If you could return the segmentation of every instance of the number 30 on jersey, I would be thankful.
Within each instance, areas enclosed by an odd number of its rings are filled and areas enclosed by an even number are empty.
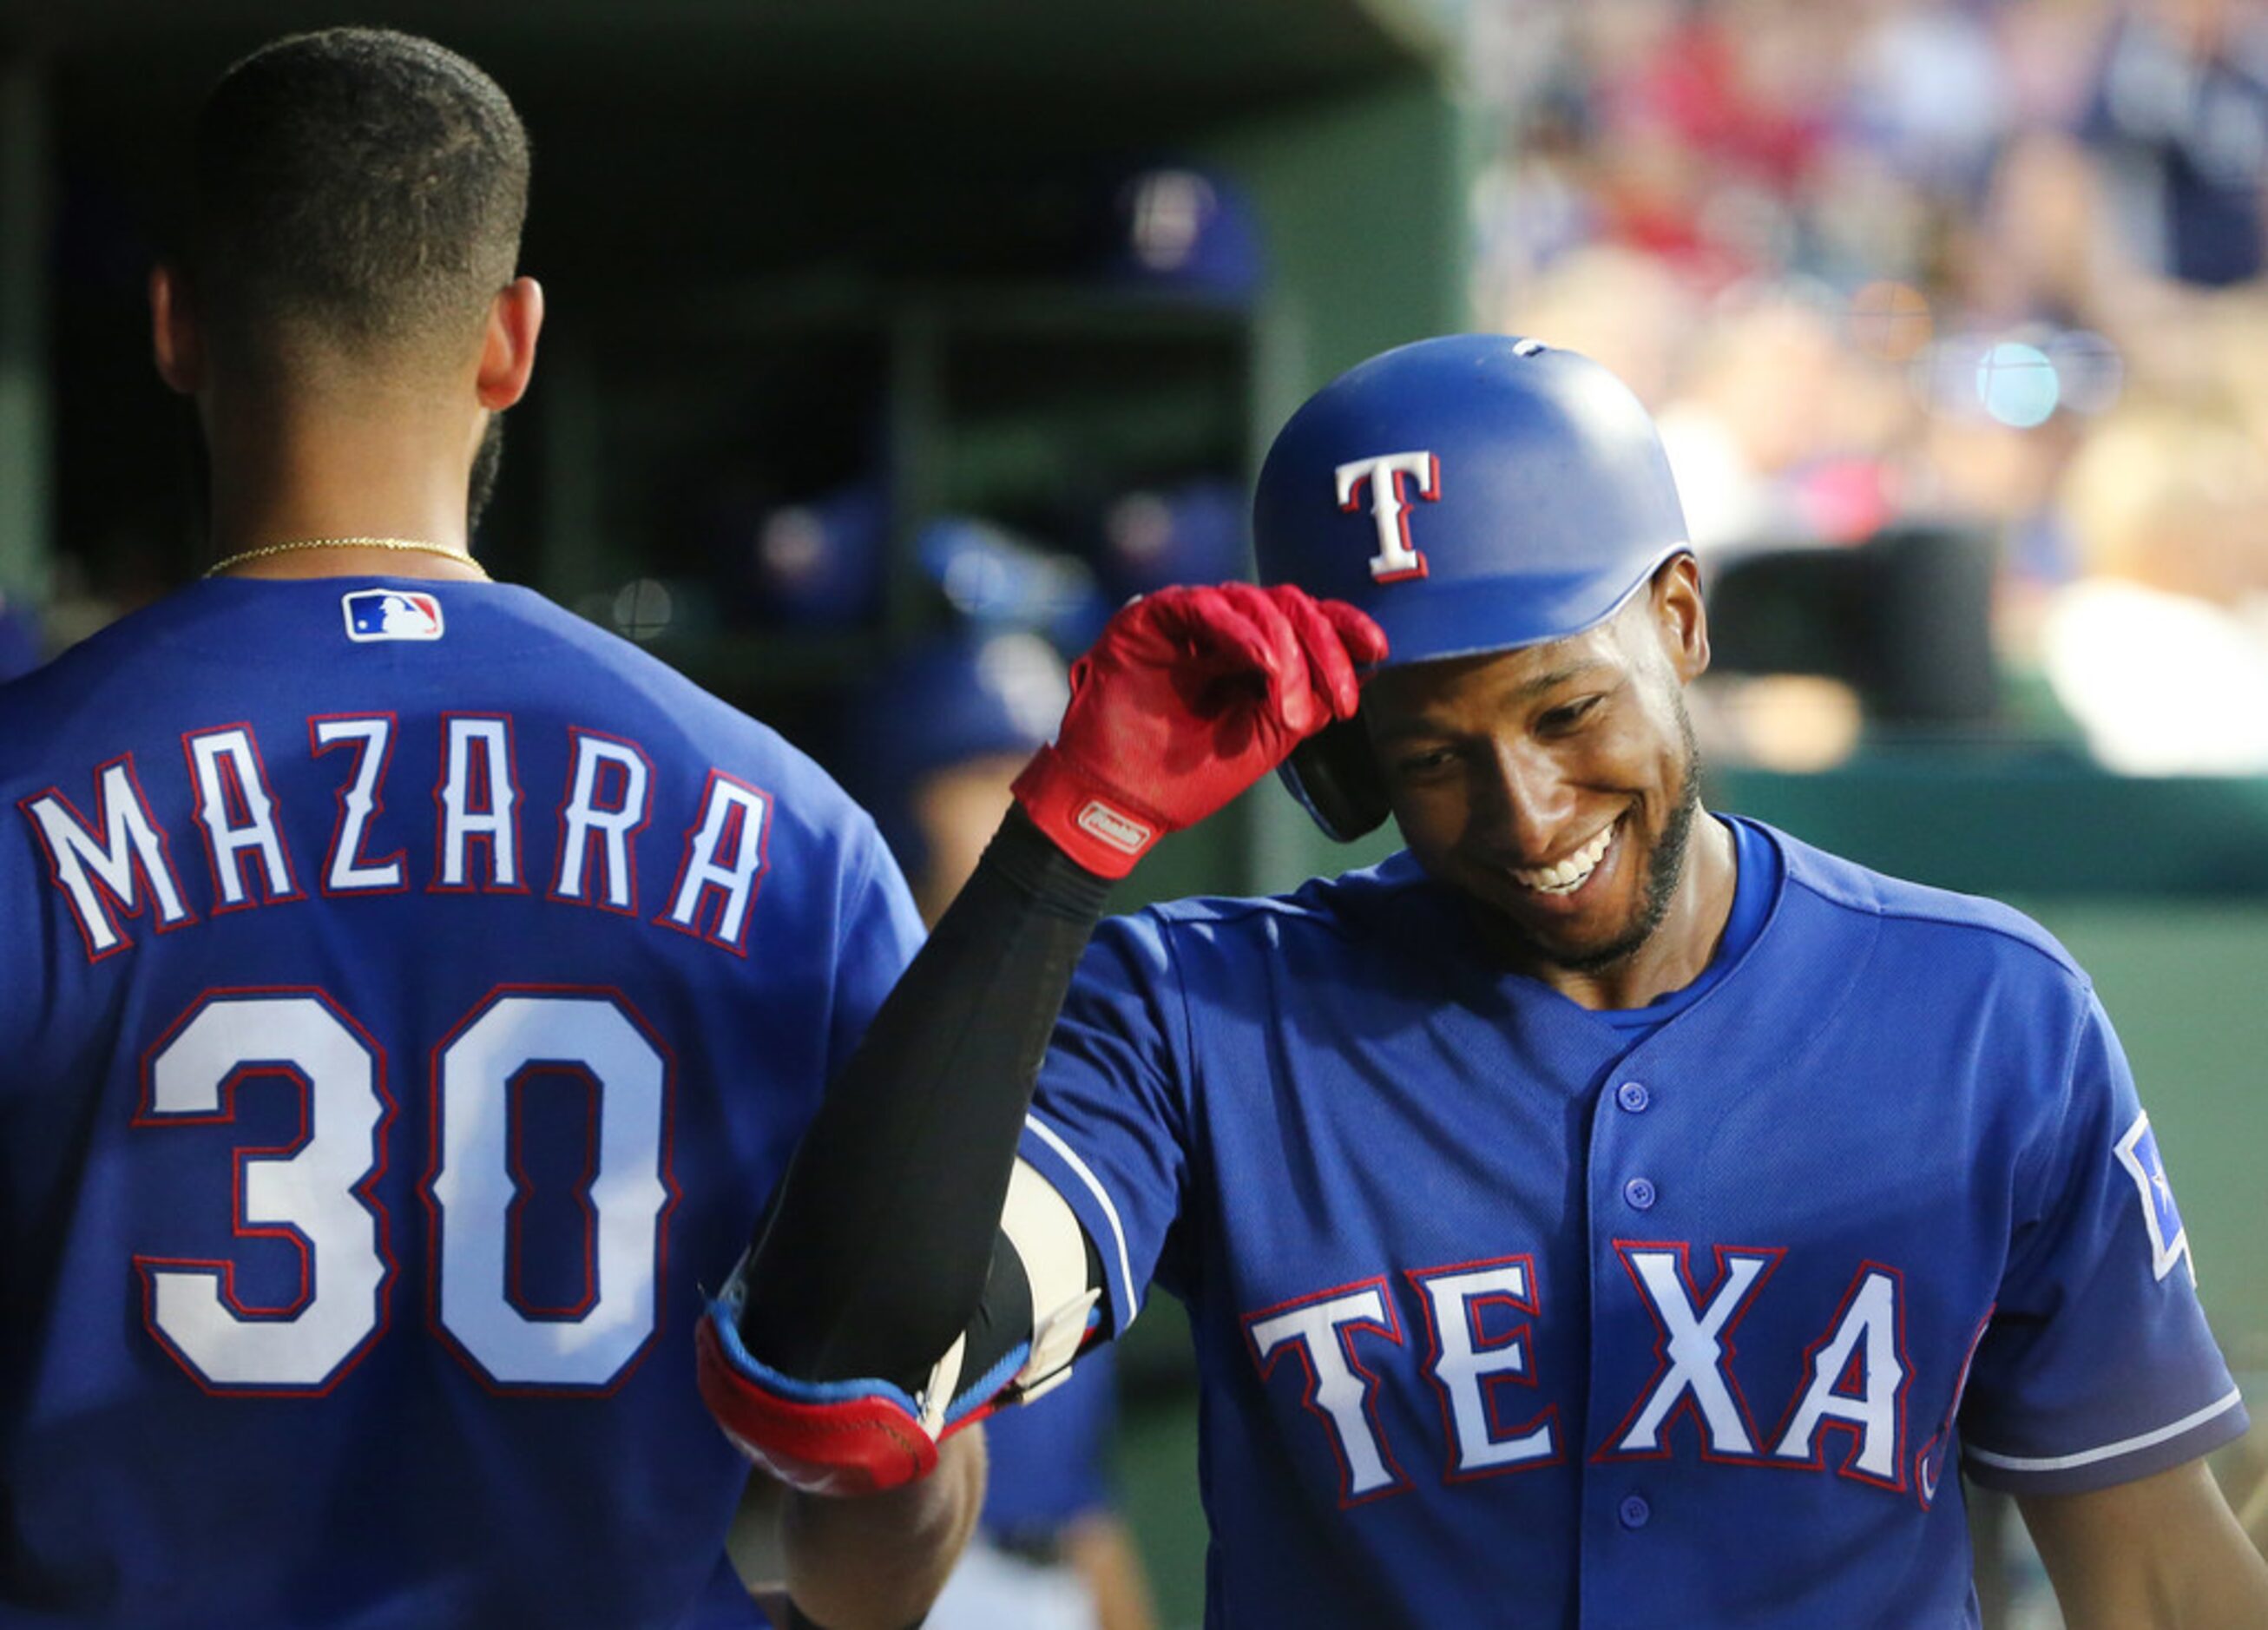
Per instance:
[[[620,998],[605,991],[503,986],[490,993],[434,1051],[431,1070],[433,1164],[423,1187],[431,1224],[431,1304],[436,1331],[489,1385],[513,1390],[608,1388],[625,1374],[656,1331],[664,1216],[674,1197],[667,1172],[670,1073],[667,1053]],[[250,1309],[236,1298],[232,1262],[137,1256],[151,1332],[209,1390],[254,1393],[326,1391],[382,1332],[391,1266],[383,1209],[371,1193],[383,1169],[394,1107],[386,1089],[387,1058],[365,1029],[320,992],[208,992],[145,1057],[137,1129],[232,1121],[236,1083],[249,1074],[282,1075],[300,1086],[304,1134],[291,1148],[238,1151],[235,1160],[235,1232],[296,1243],[303,1265],[301,1294],[289,1308]],[[593,1147],[584,1206],[592,1287],[586,1303],[571,1313],[532,1316],[510,1297],[515,1080],[534,1067],[582,1074],[593,1095]]]

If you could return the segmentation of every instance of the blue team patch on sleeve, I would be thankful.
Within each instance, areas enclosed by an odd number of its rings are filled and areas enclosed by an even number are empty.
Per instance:
[[[443,638],[444,622],[440,601],[431,594],[407,590],[373,589],[348,592],[342,599],[348,638],[357,643],[406,640],[433,641]]]
[[[2153,1267],[2155,1277],[2162,1281],[2177,1261],[2187,1260],[2192,1285],[2196,1278],[2194,1262],[2154,1130],[2146,1112],[2140,1114],[2116,1146],[2116,1156],[2138,1185],[2145,1222],[2153,1249]]]

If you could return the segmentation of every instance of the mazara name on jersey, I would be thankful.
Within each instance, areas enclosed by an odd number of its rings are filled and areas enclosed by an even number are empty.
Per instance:
[[[635,839],[658,815],[684,822],[677,873],[652,922],[745,956],[749,914],[765,867],[770,800],[767,793],[713,767],[697,805],[688,811],[657,811],[652,763],[638,743],[571,726],[566,785],[532,798],[518,778],[512,717],[467,711],[442,716],[431,847],[415,856],[400,842],[408,823],[387,812],[398,721],[392,712],[313,716],[306,720],[304,751],[338,764],[329,838],[320,858],[293,853],[267,771],[266,755],[278,749],[242,722],[185,732],[180,772],[187,777],[195,835],[210,877],[213,915],[304,900],[311,890],[332,899],[406,892],[526,894],[632,917],[644,915]],[[18,801],[45,853],[50,881],[66,899],[92,962],[132,947],[122,918],[147,915],[160,933],[200,921],[184,893],[174,838],[154,814],[144,777],[160,772],[126,752],[88,769],[79,796],[59,784]],[[531,878],[521,832],[533,804],[535,818],[556,815],[558,842],[549,877]]]
[[[1614,1423],[1587,1447],[1569,1443],[1570,1427],[1532,1360],[1534,1321],[1547,1317],[1529,1255],[1404,1271],[1317,1293],[1243,1317],[1247,1349],[1264,1387],[1293,1386],[1337,1458],[1344,1508],[1407,1491],[1419,1466],[1414,1445],[1389,1443],[1381,1427],[1376,1389],[1425,1380],[1437,1398],[1442,1424],[1440,1465],[1425,1468],[1447,1484],[1561,1463],[1572,1449],[1595,1463],[1663,1459],[1694,1451],[1705,1463],[1823,1471],[1931,1503],[1943,1464],[1947,1422],[1909,1459],[1906,1401],[1914,1374],[1904,1338],[1903,1272],[1874,1260],[1858,1265],[1838,1306],[1820,1308],[1817,1337],[1802,1352],[1798,1390],[1774,1414],[1756,1415],[1740,1381],[1735,1332],[1788,1253],[1787,1250],[1616,1239],[1613,1245],[1655,1333],[1653,1376],[1631,1400],[1595,1399],[1595,1419]],[[1422,1356],[1408,1339],[1401,1302],[1408,1302],[1425,1332]],[[1715,1278],[1705,1289],[1692,1277],[1694,1255],[1714,1256]]]

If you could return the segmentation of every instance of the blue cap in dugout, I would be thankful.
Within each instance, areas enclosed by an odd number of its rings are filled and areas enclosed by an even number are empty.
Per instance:
[[[841,749],[833,759],[843,785],[871,813],[903,869],[917,876],[927,864],[926,848],[914,806],[920,782],[939,771],[991,755],[1028,755],[1052,738],[1069,695],[1064,664],[1047,641],[1028,631],[965,628],[932,640],[885,667],[850,697],[842,721]]]
[[[1572,637],[1609,618],[1673,556],[1689,548],[1682,508],[1655,425],[1631,391],[1596,362],[1531,339],[1473,334],[1431,339],[1389,350],[1351,369],[1308,400],[1278,433],[1259,475],[1253,516],[1259,579],[1354,604],[1377,620],[1391,644],[1387,667],[1508,650]],[[1346,842],[1378,826],[1389,811],[1358,720],[1330,727],[1297,749],[1281,770],[1285,784],[1329,835]]]

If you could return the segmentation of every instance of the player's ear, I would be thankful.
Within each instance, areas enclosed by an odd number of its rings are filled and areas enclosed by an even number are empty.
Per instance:
[[[194,395],[203,387],[205,369],[202,335],[187,284],[176,269],[160,262],[150,272],[149,285],[154,360],[160,377],[170,388],[184,395]]]
[[[1705,609],[1701,592],[1697,562],[1690,553],[1681,553],[1660,568],[1651,586],[1652,619],[1664,653],[1681,682],[1689,682],[1707,670],[1711,658]]]
[[[520,277],[497,292],[490,303],[475,386],[481,407],[498,412],[514,405],[523,395],[529,382],[544,311],[542,288],[533,277]]]

